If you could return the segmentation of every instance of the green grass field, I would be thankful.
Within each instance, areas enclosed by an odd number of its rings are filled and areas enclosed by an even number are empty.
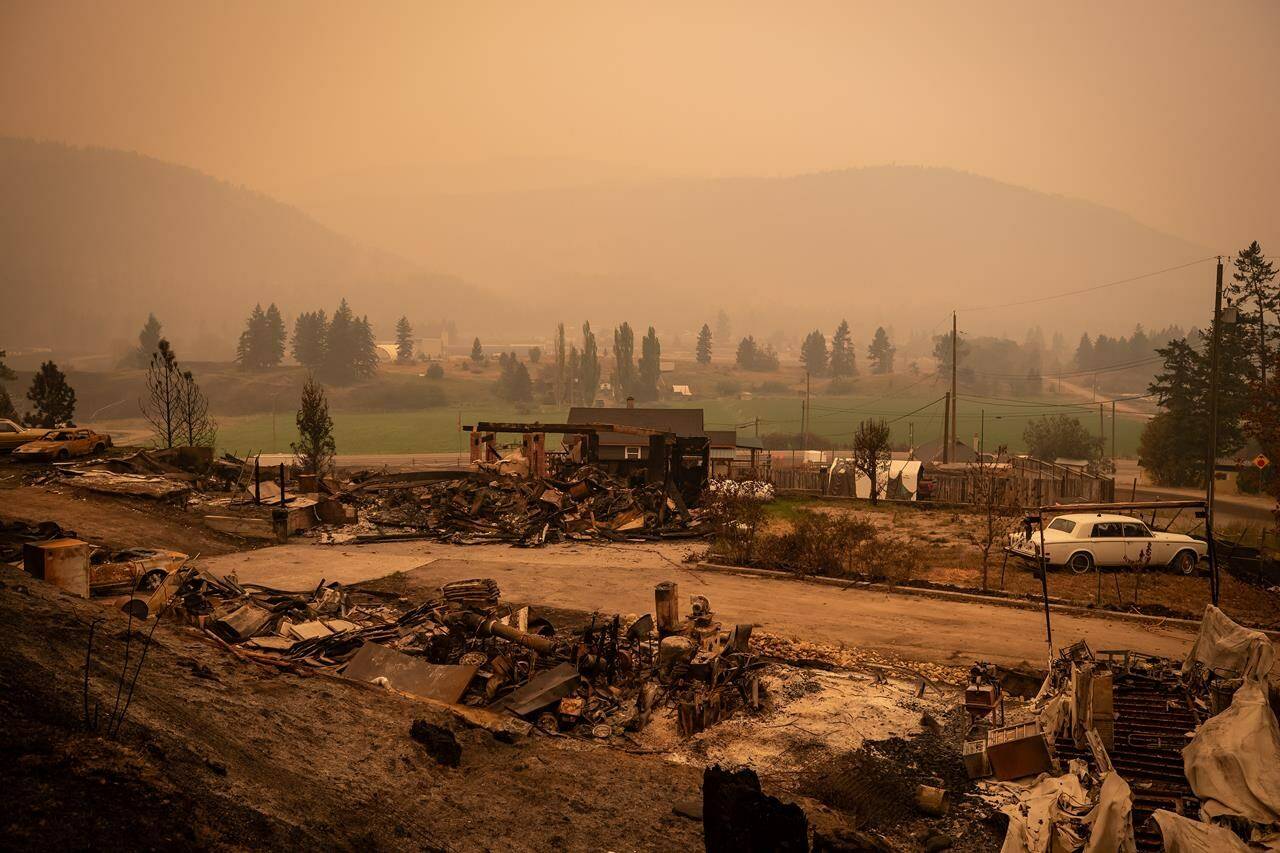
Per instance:
[[[338,452],[348,454],[452,452],[467,445],[457,426],[482,420],[563,421],[568,411],[549,406],[518,407],[494,399],[495,366],[476,373],[452,363],[441,381],[420,378],[421,367],[385,367],[371,382],[329,389]],[[941,438],[943,426],[942,397],[947,385],[935,376],[896,375],[859,377],[845,393],[827,395],[825,380],[811,383],[811,432],[847,449],[858,421],[871,417],[888,420],[895,445],[920,444]],[[801,432],[804,373],[793,366],[774,373],[744,373],[726,365],[699,366],[681,363],[669,381],[692,386],[697,396],[687,401],[667,401],[660,405],[703,407],[708,429],[738,429],[747,435],[755,431],[758,418],[760,434]],[[294,438],[294,407],[304,372],[292,367],[263,374],[246,374],[227,367],[206,366],[204,372],[219,424],[219,449],[236,453],[287,451]],[[988,451],[1005,444],[1013,453],[1023,451],[1022,433],[1029,419],[1060,411],[1078,418],[1092,434],[1099,430],[1098,410],[1076,397],[1048,392],[1032,394],[993,392],[997,398],[972,399],[963,387],[959,410],[959,438],[969,444],[979,432]],[[1120,414],[1115,428],[1118,456],[1134,456],[1144,419]],[[417,407],[414,403],[427,387],[446,400],[444,406]],[[125,392],[115,386],[96,395],[118,400]],[[139,428],[136,418],[116,423],[118,429]],[[1104,430],[1110,452],[1111,424],[1108,410]],[[724,383],[753,393],[743,400]]]
[[[522,410],[499,402],[400,412],[361,412],[336,410],[333,414],[339,453],[371,453],[451,452],[466,446],[465,435],[458,432],[458,423],[470,424],[480,420],[563,421],[568,412],[550,407],[535,407]],[[906,443],[912,436],[917,445],[942,436],[942,404],[928,405],[937,398],[909,396],[878,400],[869,396],[815,397],[812,402],[812,432],[846,448],[859,419],[879,416],[891,421],[894,442]],[[760,397],[747,400],[730,399],[698,400],[677,404],[704,408],[708,429],[738,429],[750,435],[759,417],[761,435],[774,432],[797,433],[800,429],[801,402],[799,397]],[[1004,443],[1013,453],[1023,451],[1022,433],[1028,421],[1053,407],[989,408],[983,417],[980,407],[962,400],[959,408],[960,438],[968,443],[981,430],[985,448],[992,449]],[[219,448],[237,453],[285,451],[295,436],[292,411],[275,415],[275,441],[270,413],[219,418]],[[1120,415],[1116,423],[1117,455],[1133,457],[1144,421],[1137,417]],[[1097,414],[1066,408],[1092,431],[1098,428]],[[1111,425],[1108,411],[1105,426],[1109,449]],[[1059,397],[1045,402],[1062,402]]]

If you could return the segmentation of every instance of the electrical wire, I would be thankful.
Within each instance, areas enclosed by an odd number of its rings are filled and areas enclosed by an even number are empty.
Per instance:
[[[1187,268],[1203,263],[1217,259],[1216,255],[1199,259],[1178,265],[1130,277],[1064,292],[1018,301],[956,309],[959,312],[971,312],[1023,306],[1096,291],[1107,288],[1139,281]]]

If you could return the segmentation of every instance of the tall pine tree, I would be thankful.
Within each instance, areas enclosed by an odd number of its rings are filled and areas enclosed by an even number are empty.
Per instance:
[[[27,413],[25,421],[28,426],[50,429],[73,421],[76,402],[76,396],[63,373],[52,360],[43,363],[35,375],[26,396],[34,408]]]
[[[818,330],[814,330],[807,335],[801,346],[801,360],[808,372],[814,376],[821,376],[826,373],[829,355],[825,336]]]
[[[836,378],[845,378],[855,376],[855,358],[850,329],[847,320],[842,319],[831,341],[831,348],[829,360],[831,375]]]
[[[312,312],[302,312],[295,321],[291,354],[296,362],[313,371],[319,370],[324,365],[328,327],[327,316],[323,310]]]
[[[396,324],[396,339],[397,361],[402,364],[408,363],[412,360],[414,351],[413,330],[406,316],[402,316]]]
[[[593,405],[600,386],[602,371],[600,362],[596,337],[590,326],[589,322],[583,322],[583,347],[580,359],[580,374],[579,391],[583,405]]]
[[[696,349],[696,361],[700,364],[710,364],[712,357],[712,333],[709,325],[704,323],[698,334]]]
[[[878,327],[874,335],[873,340],[868,349],[868,357],[872,364],[872,372],[876,374],[887,374],[893,372],[895,348],[891,343],[884,327]]]

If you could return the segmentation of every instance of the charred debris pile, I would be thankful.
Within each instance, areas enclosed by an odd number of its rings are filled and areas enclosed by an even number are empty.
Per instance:
[[[430,539],[457,544],[500,542],[529,546],[572,540],[631,541],[698,537],[709,527],[702,510],[688,506],[678,491],[659,483],[631,484],[590,465],[580,466],[559,477],[525,477],[478,472],[461,477],[424,482],[392,476],[352,482],[347,497],[359,506],[363,521],[348,540],[339,530],[333,541],[375,542],[402,539]]]
[[[738,711],[761,709],[764,701],[758,671],[765,664],[749,649],[750,625],[722,628],[704,597],[693,596],[691,614],[679,616],[676,584],[664,582],[655,589],[656,616],[594,615],[583,628],[559,631],[547,620],[502,603],[496,582],[486,578],[445,583],[438,595],[404,610],[397,596],[323,582],[310,592],[298,593],[245,584],[193,568],[187,570],[174,598],[176,617],[203,629],[213,640],[246,661],[291,670],[319,670],[451,706],[490,728],[512,730],[512,726],[603,739],[643,728],[657,708],[673,709],[682,734],[693,734]]]

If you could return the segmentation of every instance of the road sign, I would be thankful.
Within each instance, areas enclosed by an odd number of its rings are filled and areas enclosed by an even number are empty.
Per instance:
[[[1269,465],[1269,459],[1264,455],[1260,453],[1253,459],[1253,463],[1257,468],[1262,469]]]

